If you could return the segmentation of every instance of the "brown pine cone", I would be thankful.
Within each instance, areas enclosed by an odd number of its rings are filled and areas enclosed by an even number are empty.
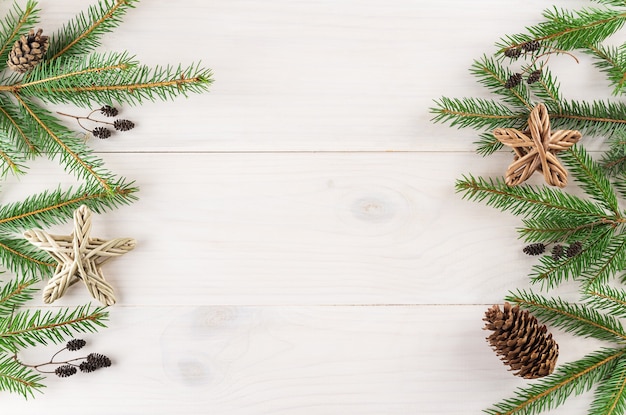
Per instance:
[[[44,56],[47,51],[49,44],[49,40],[47,36],[42,36],[43,29],[39,29],[36,34],[32,28],[27,35],[22,35],[14,44],[7,61],[7,65],[14,71],[21,73],[25,73],[33,68],[42,61]]]
[[[494,350],[505,364],[511,367],[511,370],[516,371],[514,375],[529,379],[544,377],[552,373],[555,367],[558,356],[558,344],[547,331],[546,326],[539,323],[537,319],[527,311],[521,310],[519,306],[512,307],[509,303],[505,303],[502,311],[497,304],[490,308],[485,314],[485,329],[494,331],[487,339]]]

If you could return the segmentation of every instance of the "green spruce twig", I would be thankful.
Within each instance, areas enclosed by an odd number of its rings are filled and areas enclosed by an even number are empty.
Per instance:
[[[211,83],[211,71],[198,63],[168,65],[153,67],[144,66],[127,51],[96,53],[102,37],[119,26],[125,14],[138,4],[138,0],[101,0],[70,20],[55,33],[33,39],[49,44],[43,60],[24,70],[20,66],[14,74],[15,62],[6,63],[16,43],[31,42],[29,32],[39,24],[39,12],[36,1],[28,0],[23,8],[16,3],[0,22],[0,149],[0,179],[10,174],[24,174],[31,159],[42,155],[55,161],[82,183],[78,186],[60,187],[29,196],[21,201],[0,205],[0,265],[18,275],[0,288],[0,391],[16,392],[28,398],[43,387],[41,374],[34,371],[37,367],[23,364],[15,357],[20,349],[48,343],[58,343],[75,333],[93,332],[103,327],[108,315],[104,309],[85,305],[72,308],[37,310],[21,308],[35,293],[35,284],[41,279],[52,274],[56,264],[48,254],[27,242],[21,235],[26,229],[47,227],[67,222],[79,206],[86,205],[97,214],[133,202],[136,198],[137,189],[133,182],[117,175],[106,168],[103,160],[94,154],[81,135],[66,126],[55,111],[46,108],[47,104],[73,104],[81,107],[126,104],[135,105],[150,100],[169,100],[176,97],[205,92]],[[71,364],[56,374],[64,377],[73,370]],[[85,371],[93,370],[92,363],[85,361]]]

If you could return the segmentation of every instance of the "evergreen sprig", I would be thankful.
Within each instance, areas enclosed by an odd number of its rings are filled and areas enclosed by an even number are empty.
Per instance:
[[[587,391],[604,379],[610,376],[617,361],[625,358],[626,350],[619,348],[605,348],[587,355],[581,359],[573,362],[569,362],[558,366],[553,374],[529,385],[515,391],[515,396],[494,404],[492,408],[486,409],[484,412],[490,415],[533,415],[561,406],[572,395],[579,395]],[[592,414],[606,414],[606,412],[592,412]],[[606,396],[607,392],[602,392]]]
[[[76,333],[92,332],[104,326],[109,314],[103,308],[87,305],[53,311],[34,310],[16,311],[28,301],[36,290],[33,285],[36,281],[32,279],[28,280],[21,278],[9,282],[0,288],[0,391],[6,391],[18,393],[27,398],[34,395],[34,391],[40,391],[44,386],[41,382],[44,378],[38,373],[25,365],[19,363],[16,358],[17,352],[21,349],[41,344],[56,343],[61,343]]]
[[[74,209],[84,203],[96,212],[100,212],[132,202],[135,198],[136,187],[106,168],[103,160],[95,155],[81,136],[71,129],[42,104],[72,104],[84,107],[96,105],[139,104],[147,100],[168,100],[178,96],[206,91],[211,82],[211,71],[196,63],[188,65],[166,65],[151,68],[140,63],[127,51],[98,53],[94,52],[104,35],[119,26],[124,15],[138,4],[138,0],[101,0],[73,18],[49,38],[49,48],[43,61],[25,74],[9,72],[5,61],[14,42],[39,23],[39,12],[36,1],[29,0],[23,9],[16,5],[0,23],[0,115],[0,178],[10,174],[24,174],[31,158],[42,155],[57,161],[64,169],[84,183],[77,188],[58,189],[31,196],[21,202],[0,206],[0,262],[10,270],[27,276],[40,277],[51,273],[50,258],[29,246],[12,233],[20,234],[28,228],[42,228],[70,220]]]
[[[520,33],[505,36],[498,41],[493,55],[484,55],[471,64],[470,71],[480,84],[493,94],[493,98],[438,98],[431,110],[433,121],[447,123],[452,126],[477,130],[476,151],[485,157],[502,148],[492,133],[495,128],[514,128],[525,131],[530,110],[541,102],[547,107],[552,129],[579,130],[584,135],[605,139],[607,150],[595,161],[584,149],[586,140],[558,155],[579,187],[574,191],[524,184],[510,188],[501,178],[485,178],[467,174],[456,182],[456,190],[466,199],[480,202],[521,217],[520,238],[529,244],[523,252],[541,255],[530,272],[531,282],[540,284],[543,289],[553,289],[566,280],[579,281],[581,302],[575,303],[536,294],[532,290],[511,292],[506,300],[521,306],[546,323],[577,336],[590,337],[615,344],[613,348],[603,348],[576,361],[558,365],[553,374],[516,391],[513,397],[503,400],[484,412],[491,414],[537,414],[560,406],[572,395],[577,395],[596,387],[594,398],[589,410],[590,415],[623,414],[626,410],[626,333],[621,320],[626,317],[626,291],[619,283],[626,283],[626,167],[626,104],[620,100],[569,100],[562,92],[556,75],[549,69],[548,55],[566,54],[575,57],[582,52],[593,57],[593,65],[606,76],[615,96],[626,92],[626,45],[610,46],[603,44],[605,40],[622,29],[626,21],[626,0],[596,0],[599,6],[572,10],[554,7],[543,11],[543,20]]]
[[[619,204],[618,192],[605,171],[589,156],[582,146],[574,146],[569,150],[561,153],[563,162],[570,170],[587,197],[581,197],[553,187],[524,185],[513,187],[506,185],[502,179],[479,178],[469,175],[457,181],[456,188],[467,199],[484,202],[493,207],[522,217],[524,226],[519,229],[520,236],[528,243],[570,243],[578,241],[582,243],[582,250],[573,257],[555,259],[550,256],[543,256],[531,272],[532,281],[551,288],[570,278],[579,278],[585,288],[605,282],[626,267],[626,217]]]
[[[40,391],[45,385],[41,382],[45,379],[41,374],[19,363],[10,355],[0,356],[0,391],[4,391],[17,393],[27,398],[35,396],[35,391]]]
[[[0,205],[0,266],[18,275],[0,287],[0,391],[15,392],[29,398],[43,387],[41,374],[17,360],[17,352],[21,349],[42,344],[57,343],[76,333],[94,332],[103,326],[109,315],[104,309],[86,305],[69,308],[39,310],[22,307],[36,292],[36,283],[53,272],[56,265],[51,256],[28,242],[20,235],[27,229],[48,227],[68,222],[79,205],[86,205],[97,214],[135,201],[137,189],[133,182],[117,175],[106,168],[103,160],[94,154],[82,136],[67,126],[46,104],[72,104],[83,107],[97,105],[140,104],[148,100],[169,100],[176,97],[205,92],[211,83],[211,71],[198,63],[167,65],[151,67],[140,64],[129,51],[95,53],[103,36],[120,25],[125,14],[137,5],[138,0],[100,0],[70,20],[55,33],[48,35],[49,47],[42,61],[24,73],[11,73],[7,60],[15,43],[39,24],[39,11],[36,0],[27,0],[23,8],[16,3],[0,21],[0,180],[10,174],[25,174],[31,159],[41,156],[57,161],[65,170],[80,181],[79,185],[48,190],[30,196],[21,201]],[[88,363],[82,370],[91,371],[94,362]]]

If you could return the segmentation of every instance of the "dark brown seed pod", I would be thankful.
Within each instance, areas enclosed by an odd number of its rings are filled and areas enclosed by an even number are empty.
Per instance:
[[[530,73],[526,81],[528,84],[532,84],[540,80],[541,79],[542,71],[538,69]]]
[[[518,73],[513,73],[507,80],[504,85],[505,88],[510,89],[520,84],[522,80],[522,74]]]
[[[532,40],[521,45],[520,47],[523,51],[528,52],[533,52],[539,50],[541,46],[540,42],[536,40]]]
[[[68,365],[63,365],[56,368],[54,373],[59,377],[68,377],[73,375],[77,373],[77,368],[74,366],[67,364]]]
[[[566,257],[571,258],[578,255],[582,252],[582,248],[583,248],[582,242],[578,241],[577,241],[569,245],[566,251]]]
[[[514,59],[516,59],[520,57],[522,52],[521,53],[521,49],[517,48],[509,48],[504,51],[504,55],[507,57]]]
[[[544,253],[546,248],[545,244],[541,243],[533,243],[523,248],[523,252],[529,255],[535,256]]]
[[[565,254],[565,249],[562,245],[558,244],[552,248],[551,255],[554,260],[558,260],[562,258]]]
[[[128,120],[123,119],[119,119],[114,121],[114,128],[119,131],[126,131],[130,130],[134,128],[134,123]]]
[[[106,139],[110,137],[112,132],[108,129],[104,127],[97,127],[92,130],[92,134],[96,137],[102,139]]]
[[[107,117],[114,117],[118,115],[118,109],[114,107],[108,105],[104,105],[104,106],[100,108],[100,112]]]
[[[67,350],[72,351],[76,351],[80,349],[86,345],[86,341],[81,339],[71,339],[66,345]]]

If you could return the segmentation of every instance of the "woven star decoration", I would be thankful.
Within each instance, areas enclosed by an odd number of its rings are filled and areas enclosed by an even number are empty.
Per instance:
[[[567,172],[557,158],[555,153],[569,148],[581,139],[581,132],[573,130],[561,130],[551,131],[548,111],[544,104],[539,104],[531,111],[528,121],[528,130],[522,132],[513,128],[503,128],[495,129],[493,134],[500,142],[512,148],[515,153],[515,157],[513,162],[506,171],[505,179],[506,185],[513,186],[521,184],[536,171],[542,172],[547,183],[552,186],[565,187],[567,183]]]
[[[113,287],[105,280],[101,268],[102,264],[113,257],[124,254],[135,248],[136,240],[129,238],[121,238],[106,240],[90,237],[91,225],[91,212],[87,206],[82,205],[74,213],[74,231],[69,235],[52,235],[40,230],[29,230],[24,233],[24,237],[32,244],[48,252],[58,263],[53,276],[44,289],[43,294],[44,303],[51,303],[62,296],[69,287],[80,280],[85,284],[91,296],[107,306],[112,305],[116,302],[114,295]]]

